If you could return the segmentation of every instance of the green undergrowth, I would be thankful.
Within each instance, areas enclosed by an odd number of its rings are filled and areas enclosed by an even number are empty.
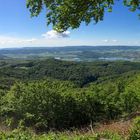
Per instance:
[[[140,138],[140,117],[138,117],[134,119],[132,126],[130,129],[130,134],[126,136],[122,136],[117,133],[108,131],[107,130],[103,132],[98,133],[95,133],[91,131],[83,131],[77,130],[60,132],[58,131],[50,131],[47,133],[37,134],[29,128],[27,129],[23,127],[16,129],[12,131],[3,132],[2,130],[0,133],[0,140],[139,140]]]
[[[114,140],[123,140],[123,138],[117,134],[109,132],[105,132],[100,134],[96,133],[96,134],[89,133],[85,133],[69,132],[60,132],[62,133],[58,132],[59,133],[50,132],[46,134],[39,135],[35,135],[35,134],[29,131],[22,131],[17,129],[11,132],[6,133],[2,132],[0,134],[0,140],[100,140],[101,138]]]

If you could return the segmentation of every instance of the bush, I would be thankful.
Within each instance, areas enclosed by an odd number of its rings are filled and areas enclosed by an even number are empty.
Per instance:
[[[118,135],[113,133],[107,132],[106,132],[99,134],[95,133],[97,134],[87,133],[89,132],[85,133],[82,133],[74,131],[75,132],[59,132],[53,133],[55,132],[49,132],[45,134],[37,135],[31,132],[26,130],[27,131],[22,131],[21,129],[17,129],[11,132],[5,133],[3,133],[1,131],[0,136],[0,140],[98,140],[102,139],[119,140],[124,140]]]
[[[137,117],[134,121],[133,127],[130,133],[130,137],[129,140],[140,140],[140,117]]]
[[[18,83],[14,85],[11,89],[6,95],[2,97],[3,101],[1,107],[0,113],[5,120],[8,126],[12,126],[15,128],[22,125],[26,127],[32,127],[40,131],[48,130],[53,129],[68,129],[74,127],[81,127],[90,125],[91,123],[109,120],[116,119],[120,117],[124,114],[130,113],[134,110],[137,110],[139,103],[140,103],[139,92],[134,92],[134,95],[128,90],[121,93],[117,92],[118,90],[118,85],[115,83],[111,84],[111,83],[92,85],[90,87],[82,88],[77,88],[72,84],[68,82],[57,81],[49,79],[51,80],[43,80],[34,82],[24,83]],[[131,100],[131,104],[129,103]]]
[[[101,132],[103,133],[98,134],[101,140],[102,137],[102,139],[113,140],[123,140],[125,138],[122,138],[119,134],[107,131],[105,132]]]
[[[22,131],[17,129],[11,132],[6,133],[2,132],[0,132],[0,140],[35,140],[34,137],[34,135],[27,131]]]

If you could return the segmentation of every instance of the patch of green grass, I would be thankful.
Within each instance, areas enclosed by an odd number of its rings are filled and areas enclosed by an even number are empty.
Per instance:
[[[119,140],[124,140],[118,135],[113,133],[107,132],[102,133],[100,134],[84,133],[70,132],[72,133],[68,132],[60,132],[62,133],[58,132],[59,133],[50,132],[46,134],[37,135],[29,131],[22,131],[17,129],[15,130],[14,131],[5,133],[3,132],[0,133],[0,140],[100,140],[102,137],[102,139]]]

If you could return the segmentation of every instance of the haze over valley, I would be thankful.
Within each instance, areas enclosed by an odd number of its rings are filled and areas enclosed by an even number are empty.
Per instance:
[[[30,47],[20,48],[0,49],[0,55],[1,59],[9,59],[13,58],[22,59],[29,59],[27,60],[36,59],[42,59],[53,58],[61,60],[74,61],[117,61],[121,60],[128,61],[140,61],[140,47],[138,46],[68,46],[64,47]]]

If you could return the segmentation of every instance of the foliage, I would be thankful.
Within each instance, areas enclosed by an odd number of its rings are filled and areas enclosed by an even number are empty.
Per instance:
[[[1,132],[0,135],[0,139],[3,140],[7,139],[10,140],[16,140],[14,139],[19,140],[100,140],[102,138],[107,139],[118,140],[122,140],[121,136],[120,136],[117,134],[109,132],[99,133],[91,134],[93,133],[85,133],[69,132],[56,132],[58,133],[50,132],[46,134],[38,135],[37,135],[33,133],[28,130],[24,131],[19,129],[17,129],[13,131],[8,133]]]
[[[57,61],[59,60],[50,59],[46,60],[31,61],[23,63],[5,66],[3,72],[3,65],[0,69],[0,77],[2,77],[0,87],[0,118],[2,122],[12,129],[19,128],[31,128],[39,132],[53,130],[63,130],[77,128],[94,125],[96,123],[108,122],[108,121],[120,119],[120,118],[129,116],[131,113],[139,111],[140,107],[140,76],[139,71],[140,67],[139,63],[125,62],[96,62],[88,63],[78,62],[80,63],[73,62]],[[110,138],[109,134],[106,133],[105,136]],[[21,69],[21,67],[28,67],[25,69]],[[91,78],[96,77],[95,80]],[[22,76],[23,70],[24,72]]]
[[[93,0],[84,1],[82,0],[48,0],[50,1],[44,0],[35,0],[37,1],[31,0],[27,0],[27,9],[28,7],[31,13],[31,16],[38,16],[41,11],[42,11],[43,7],[46,7],[47,11],[46,9],[47,25],[52,24],[54,28],[54,29],[60,32],[66,31],[70,26],[72,29],[77,28],[80,26],[81,22],[86,22],[84,23],[88,24],[93,21],[96,23],[102,20],[103,20],[104,14],[106,11],[111,12],[112,10],[112,8],[115,3],[115,1],[113,0],[97,0],[99,1]],[[124,5],[129,7],[131,11],[135,11],[140,8],[140,4],[139,0],[123,0]]]
[[[48,60],[28,61],[24,62],[24,63],[15,62],[14,64],[11,64],[0,67],[0,89],[8,89],[17,81],[28,81],[44,79],[49,77],[50,78],[62,80],[66,80],[74,82],[77,86],[82,87],[87,85],[92,82],[101,82],[108,79],[108,80],[117,78],[118,77],[127,74],[127,76],[135,75],[140,69],[140,64],[135,62],[84,62],[78,62],[80,63],[74,62],[69,62],[52,59],[46,59]]]
[[[117,133],[113,133],[108,131],[104,132],[98,134],[100,138],[108,139],[115,140],[123,140],[123,138],[119,135]]]
[[[1,115],[5,118],[7,123],[13,127],[17,127],[22,121],[22,125],[28,127],[32,127],[39,131],[54,129],[62,129],[76,127],[81,127],[85,125],[90,125],[90,123],[98,122],[115,119],[119,118],[125,114],[129,114],[139,109],[140,98],[139,92],[136,91],[131,94],[130,86],[134,85],[134,82],[128,85],[122,85],[126,83],[121,83],[121,87],[124,86],[124,89],[120,88],[120,83],[115,82],[114,84],[111,82],[94,85],[94,84],[88,87],[83,88],[79,88],[75,87],[72,83],[59,81],[49,80],[44,80],[25,83],[16,83],[7,94],[3,97],[4,103],[2,104]]]
[[[17,129],[11,132],[3,133],[5,132],[0,132],[0,140],[34,140],[34,138],[35,138],[33,134],[27,131],[23,131],[19,129]]]
[[[140,138],[140,117],[136,117],[138,118],[134,119],[134,122],[133,127],[130,134],[130,138],[128,139],[133,140],[139,140]]]

